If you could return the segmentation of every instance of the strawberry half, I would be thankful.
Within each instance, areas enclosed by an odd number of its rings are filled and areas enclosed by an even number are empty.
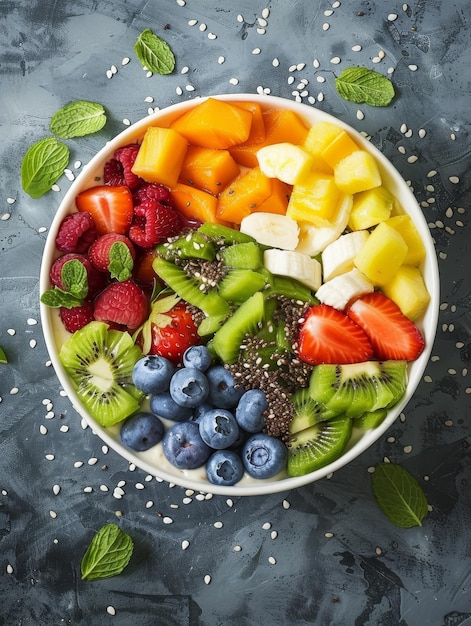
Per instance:
[[[297,352],[299,357],[308,364],[315,365],[323,363],[332,364],[346,364],[367,361],[372,357],[373,351],[370,341],[364,331],[344,313],[326,304],[319,304],[309,308],[300,329],[298,340]]]
[[[354,322],[360,326],[369,338],[374,350],[374,356],[380,360],[399,360],[414,361],[422,352],[425,345],[425,340],[415,324],[403,314],[395,302],[380,292],[374,292],[358,298],[347,310],[347,314]]]
[[[132,195],[128,187],[124,186],[99,185],[88,189],[77,195],[76,200],[77,209],[81,212],[85,211],[90,213],[96,226],[98,235],[114,232],[115,233],[127,235],[130,227],[133,216],[133,200]]]

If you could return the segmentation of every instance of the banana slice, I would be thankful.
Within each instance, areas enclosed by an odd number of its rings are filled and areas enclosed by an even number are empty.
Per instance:
[[[240,231],[253,237],[258,243],[272,247],[287,250],[294,250],[298,244],[299,236],[299,227],[296,221],[284,215],[265,212],[255,212],[242,219],[240,226]]]
[[[330,222],[326,220],[320,220],[318,224],[306,223],[300,223],[299,241],[295,251],[304,253],[310,256],[314,256],[320,253],[341,235],[347,226],[353,202],[352,196],[346,195],[341,204],[334,222]]]
[[[321,264],[316,260],[302,253],[288,250],[273,249],[269,249],[264,252],[264,265],[272,274],[285,276],[297,280],[307,286],[314,291],[318,290],[321,285]]]
[[[293,185],[310,169],[313,160],[309,153],[299,146],[286,142],[266,146],[257,151],[257,156],[258,162],[262,173],[271,178],[277,178],[285,183]]]
[[[365,230],[360,230],[341,235],[338,239],[327,246],[322,253],[323,277],[324,283],[339,275],[349,271],[354,268],[353,260],[369,236],[369,232]]]
[[[350,271],[340,275],[322,284],[316,293],[316,297],[323,303],[340,310],[344,310],[349,302],[361,296],[374,290],[374,284],[363,274],[355,268]]]

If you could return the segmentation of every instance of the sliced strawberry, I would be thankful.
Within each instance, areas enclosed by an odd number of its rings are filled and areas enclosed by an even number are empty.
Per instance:
[[[149,309],[149,305],[148,298],[141,288],[131,280],[121,282],[110,283],[96,298],[94,304],[95,308],[94,313],[95,320],[110,323],[110,324],[125,327],[130,331],[137,329],[147,318]]]
[[[344,364],[362,362],[368,360],[372,357],[373,351],[370,341],[362,329],[349,318],[346,314],[326,304],[319,304],[311,307],[306,314],[299,333],[297,351],[300,358],[307,363],[314,365],[323,363],[332,364]]]
[[[134,245],[128,237],[114,233],[108,233],[99,237],[90,247],[88,251],[88,257],[93,266],[98,270],[104,272],[108,272],[112,278],[116,278],[121,281],[126,280],[131,276],[134,260],[136,256]],[[121,249],[118,247],[112,248],[115,243],[119,243],[127,247]],[[130,254],[125,257],[126,248],[127,248]]]
[[[127,186],[99,185],[88,189],[77,195],[76,200],[77,207],[80,212],[86,211],[91,214],[99,235],[112,232],[127,235],[133,216],[133,201],[131,192]]]
[[[347,310],[347,315],[357,324],[361,327],[369,338],[374,350],[374,356],[380,360],[401,360],[414,361],[422,352],[425,345],[424,338],[414,323],[402,313],[398,306],[389,298],[380,292],[374,292],[358,298]]]
[[[201,343],[195,322],[185,302],[181,301],[176,295],[170,295],[156,300],[152,305],[150,315],[138,334],[136,342],[142,349],[145,354],[157,354],[170,360],[176,365],[181,363],[183,354],[188,347]]]

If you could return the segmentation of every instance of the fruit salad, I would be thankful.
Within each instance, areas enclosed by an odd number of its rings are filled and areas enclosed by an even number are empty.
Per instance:
[[[149,125],[141,137],[118,147],[93,184],[76,194],[73,210],[61,221],[55,237],[56,257],[49,270],[50,288],[41,293],[42,304],[56,309],[65,333],[58,358],[85,409],[101,427],[117,431],[122,445],[139,454],[156,454],[182,472],[201,469],[209,484],[231,486],[247,479],[262,480],[302,476],[328,465],[343,455],[355,431],[375,429],[405,395],[410,365],[426,348],[421,323],[431,299],[422,271],[426,250],[415,223],[386,184],[375,157],[340,125],[325,119],[310,125],[292,109],[262,107],[259,102],[206,98],[180,114]]]

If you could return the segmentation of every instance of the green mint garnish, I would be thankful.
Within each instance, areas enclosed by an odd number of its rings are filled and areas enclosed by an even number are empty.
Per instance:
[[[61,289],[57,286],[52,289],[48,290],[41,295],[41,302],[47,306],[56,308],[59,307],[71,308],[81,305],[88,292],[88,279],[87,272],[83,264],[78,259],[73,259],[64,263],[61,272],[61,278],[66,289]]]
[[[56,112],[52,117],[50,123],[50,129],[52,133],[64,139],[80,137],[97,132],[102,129],[107,120],[104,107],[99,103],[83,100],[79,100],[66,105]]]
[[[108,269],[111,275],[111,278],[114,278],[121,282],[128,280],[131,276],[134,262],[129,249],[127,245],[121,241],[115,241],[110,248],[109,255],[109,264]]]
[[[21,166],[21,178],[23,190],[33,198],[38,198],[45,194],[60,177],[67,165],[69,160],[69,150],[67,146],[53,137],[47,137],[37,142],[30,147],[25,154]]]
[[[391,522],[397,526],[404,528],[409,528],[417,525],[422,527],[422,521],[428,512],[428,504],[424,493],[417,481],[407,470],[398,465],[390,463],[379,463],[372,475],[372,482],[373,492],[379,506]]]
[[[81,568],[82,580],[94,580],[108,578],[120,574],[128,564],[133,551],[133,542],[130,536],[118,527],[116,524],[111,523],[102,527],[93,538],[82,559]]]
[[[149,29],[145,29],[138,37],[135,43],[134,48],[137,57],[141,63],[144,69],[150,70],[154,73],[165,75],[173,72],[175,65],[175,57],[169,45],[162,39],[157,36]]]
[[[4,364],[8,363],[8,361],[5,352],[1,346],[0,347],[0,364]]]
[[[337,91],[343,99],[358,103],[365,103],[371,106],[388,106],[395,96],[395,90],[391,81],[380,73],[366,68],[358,67],[352,67],[344,70],[339,77],[335,79],[335,84]]]

